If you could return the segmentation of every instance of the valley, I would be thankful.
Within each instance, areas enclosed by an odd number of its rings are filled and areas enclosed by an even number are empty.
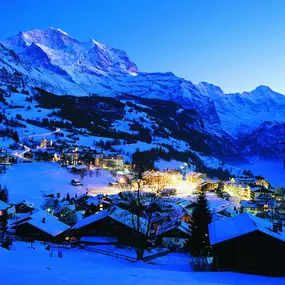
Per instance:
[[[283,280],[231,273],[236,272],[279,276],[285,270],[273,257],[273,253],[283,257],[285,238],[284,232],[285,176],[285,97],[266,86],[259,86],[249,92],[227,94],[220,87],[204,82],[195,84],[170,72],[142,72],[125,52],[94,40],[79,41],[60,29],[22,31],[0,42],[0,229],[1,236],[0,259],[6,259],[6,275],[16,270],[21,284],[36,284],[40,274],[46,278],[46,284],[68,282],[75,284],[98,282],[105,284],[112,282],[121,283],[124,274],[124,284],[156,282],[160,283],[227,284],[247,283],[262,284]],[[80,278],[71,277],[75,267]],[[24,255],[29,255],[26,263],[21,267]],[[217,256],[225,259],[224,264],[217,262]],[[209,270],[230,272],[201,273]],[[269,250],[259,250],[265,243]],[[67,273],[61,276],[61,268]]]

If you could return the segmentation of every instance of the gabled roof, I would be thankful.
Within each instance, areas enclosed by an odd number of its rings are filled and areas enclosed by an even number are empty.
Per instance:
[[[26,200],[24,200],[14,205],[18,205],[23,204],[28,207],[32,209],[33,207],[34,209],[35,204]]]
[[[172,222],[165,223],[160,226],[157,231],[156,235],[158,236],[170,231],[174,229],[176,229],[188,235],[192,234],[191,233],[190,225],[188,223],[181,221],[170,221]]]
[[[75,201],[78,201],[84,198],[87,199],[90,197],[93,197],[91,195],[84,193],[75,198]]]
[[[15,225],[15,227],[25,224],[29,224],[52,236],[54,237],[64,232],[70,228],[69,226],[61,222],[54,216],[44,211],[41,210],[36,212],[31,215],[30,216],[28,220],[18,224],[19,225]],[[44,223],[43,221],[44,218]]]
[[[188,215],[191,216],[191,213],[186,209],[181,206],[179,206],[179,207],[170,212],[169,211],[169,216],[171,220],[175,220],[176,221],[181,219],[184,215]]]
[[[77,230],[83,227],[87,226],[91,224],[107,217],[109,217],[126,226],[131,228],[135,230],[137,230],[137,216],[133,214],[126,210],[119,207],[103,210],[81,220],[74,225],[72,229]],[[146,234],[147,232],[147,227],[148,223],[146,219],[142,218],[140,218],[140,227],[139,232]]]
[[[8,209],[10,207],[9,204],[6,203],[0,200],[0,210],[3,210],[1,211]]]
[[[196,203],[197,205],[197,202],[190,200],[186,200],[182,201],[180,204],[179,202],[179,206],[186,208],[193,205],[193,207]]]
[[[209,224],[209,233],[210,241],[211,245],[213,245],[241,236],[257,231],[259,231],[274,238],[278,239],[285,242],[285,231],[276,233],[272,229],[272,223],[266,220],[264,220],[248,213],[243,213],[223,220],[219,220]]]
[[[77,222],[72,228],[73,230],[77,230],[81,228],[91,224],[102,219],[103,219],[108,216],[108,209],[106,209],[99,212],[85,218]]]
[[[108,201],[103,200],[99,198],[97,197],[99,196],[96,196],[92,197],[94,196],[91,197],[86,200],[86,204],[89,205],[94,204],[96,206],[100,204],[112,204]]]

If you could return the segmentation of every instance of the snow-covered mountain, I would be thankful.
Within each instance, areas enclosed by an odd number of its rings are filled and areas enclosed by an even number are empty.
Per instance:
[[[0,43],[0,88],[12,85],[14,88],[22,90],[38,87],[59,95],[70,95],[77,96],[96,95],[117,97],[122,94],[129,94],[137,97],[167,100],[180,104],[183,109],[197,111],[203,122],[203,130],[206,135],[212,135],[228,142],[235,143],[236,140],[249,135],[262,125],[265,121],[270,122],[285,123],[285,96],[275,92],[265,86],[260,86],[250,92],[226,94],[218,87],[204,82],[196,85],[189,81],[178,77],[171,73],[141,73],[125,52],[97,42],[93,40],[86,42],[80,41],[71,37],[60,29],[49,28],[45,30],[34,30],[26,32],[21,32]]]
[[[244,154],[247,155],[263,157],[270,158],[274,157],[275,158],[284,158],[285,154],[285,123],[271,122],[264,122],[261,126],[245,137],[240,140],[241,148],[244,150]]]

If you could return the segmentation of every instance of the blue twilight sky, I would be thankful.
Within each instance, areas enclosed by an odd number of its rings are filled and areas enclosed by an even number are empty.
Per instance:
[[[126,51],[141,71],[151,72],[156,71],[170,71],[195,83],[205,81],[218,85],[226,92],[249,91],[262,84],[270,86],[274,90],[285,93],[285,0],[49,0],[45,1],[35,0],[0,0],[0,39],[4,39],[18,32],[37,28],[42,29],[49,27],[61,28],[72,36],[81,40],[88,40],[92,38],[98,41]]]

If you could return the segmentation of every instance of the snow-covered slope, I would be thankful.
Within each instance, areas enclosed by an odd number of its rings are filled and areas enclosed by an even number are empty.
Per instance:
[[[266,122],[262,124],[262,125],[247,136],[241,139],[241,146],[244,150],[244,154],[248,156],[270,157],[279,158],[285,158],[285,123],[271,122]]]
[[[236,138],[250,133],[253,131],[266,121],[270,121],[285,122],[285,96],[275,92],[266,86],[260,86],[251,92],[247,92],[231,94],[225,94],[219,87],[203,82],[197,85],[204,95],[208,96],[213,103],[221,121],[222,129]]]
[[[45,30],[35,30],[19,33],[0,43],[0,87],[4,88],[10,85],[17,89],[23,90],[37,87],[61,95],[85,96],[91,94],[103,96],[110,96],[118,98],[122,94],[128,94],[143,98],[160,99],[172,101],[183,106],[181,111],[185,110],[194,110],[199,113],[206,134],[235,142],[235,140],[248,135],[256,129],[266,121],[285,122],[285,96],[277,93],[265,86],[260,86],[250,92],[230,94],[225,94],[219,87],[203,82],[197,85],[176,76],[172,73],[141,73],[125,52],[97,42],[93,40],[86,42],[75,39],[59,29],[49,28]]]

